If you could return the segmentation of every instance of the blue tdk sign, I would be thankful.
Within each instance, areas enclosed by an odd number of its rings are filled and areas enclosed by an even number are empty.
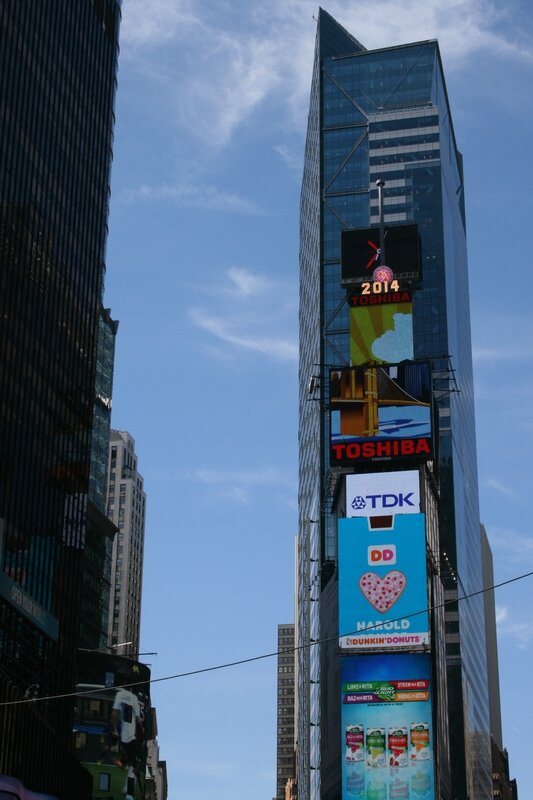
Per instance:
[[[413,514],[420,513],[420,499],[419,474],[418,470],[399,471],[346,475],[346,505],[347,517],[359,517],[384,516],[400,514]]]
[[[398,514],[398,509],[402,509],[405,505],[415,509],[415,503],[413,500],[414,492],[410,492],[406,494],[400,492],[399,494],[373,494],[364,496],[356,496],[352,501],[351,505],[354,510],[361,510],[369,507],[373,509],[390,510],[395,509]]]

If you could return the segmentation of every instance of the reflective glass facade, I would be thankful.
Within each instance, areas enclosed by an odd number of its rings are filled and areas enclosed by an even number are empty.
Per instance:
[[[350,364],[348,307],[340,280],[340,230],[378,225],[377,178],[384,179],[384,224],[417,222],[420,231],[422,280],[413,295],[414,357],[432,359],[435,396],[439,419],[438,452],[440,546],[450,559],[451,571],[440,575],[449,599],[482,587],[469,308],[462,165],[455,141],[437,42],[426,42],[367,52],[323,10],[319,16],[302,192],[300,266],[300,537],[299,620],[303,640],[334,637],[337,623],[336,594],[336,526],[332,506],[336,477],[329,468],[328,369]],[[450,612],[446,652],[448,676],[451,757],[454,765],[452,797],[486,800],[491,796],[488,704],[482,598],[460,603]],[[339,797],[339,723],[330,686],[339,680],[336,649],[329,646],[303,653],[299,683],[299,757],[301,798]],[[314,582],[319,588],[320,603],[309,601]]]
[[[114,0],[0,0],[0,660],[0,698],[17,700],[33,685],[41,696],[68,691],[74,686],[76,653],[84,611],[81,587],[88,542],[88,499],[98,331],[102,303],[116,81],[120,3]],[[10,732],[0,738],[0,772],[17,774],[28,786],[65,797],[86,797],[87,787],[83,772],[66,750],[70,747],[70,711],[65,704],[51,703],[0,711],[0,721]]]

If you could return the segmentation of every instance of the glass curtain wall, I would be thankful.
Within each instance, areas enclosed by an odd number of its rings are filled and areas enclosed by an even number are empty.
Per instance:
[[[413,294],[414,354],[432,360],[439,424],[437,465],[441,499],[439,511],[441,547],[451,560],[454,576],[442,575],[449,600],[482,586],[473,392],[462,163],[455,141],[437,42],[427,42],[367,52],[324,12],[320,12],[315,58],[301,205],[300,421],[300,535],[310,548],[300,559],[299,593],[301,622],[308,625],[310,639],[335,636],[337,622],[330,584],[336,585],[336,529],[331,490],[335,480],[329,469],[328,368],[350,364],[348,307],[340,281],[340,230],[378,224],[376,179],[384,179],[385,225],[416,221],[420,231],[422,281]],[[454,635],[447,644],[448,682],[455,795],[488,799],[491,795],[488,705],[482,600],[459,604],[452,612]],[[325,687],[338,672],[335,648],[324,648],[316,668],[320,690],[314,695],[311,672],[313,647],[301,655],[302,715],[299,721],[299,765],[302,771],[316,766],[313,753],[314,731],[319,728],[322,798],[339,796],[340,786],[337,725]],[[308,602],[306,593],[313,583],[315,558],[320,562],[321,603]],[[305,727],[308,720],[311,727],[310,743],[306,746]],[[318,790],[311,768],[311,797]]]

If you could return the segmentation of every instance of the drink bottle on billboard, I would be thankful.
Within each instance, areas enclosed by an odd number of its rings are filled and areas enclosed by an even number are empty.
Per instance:
[[[430,744],[430,739],[429,724],[425,722],[419,722],[410,724],[410,756],[412,761],[425,761],[429,760],[431,755]]]
[[[365,746],[364,725],[351,724],[346,726],[346,751],[345,758],[347,762],[355,762],[364,761],[365,755],[364,744]]]
[[[386,739],[385,728],[377,727],[369,727],[366,732],[366,741],[367,763],[368,767],[375,768],[383,768],[386,763]]]
[[[407,727],[390,727],[388,731],[387,743],[388,745],[389,765],[392,767],[407,767],[409,760],[409,744]]]

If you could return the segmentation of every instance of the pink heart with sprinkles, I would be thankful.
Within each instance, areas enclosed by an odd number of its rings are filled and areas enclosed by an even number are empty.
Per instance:
[[[398,570],[394,570],[381,577],[372,572],[368,572],[362,575],[359,581],[359,586],[363,594],[370,604],[379,612],[383,614],[390,610],[399,598],[406,586],[406,576]]]

